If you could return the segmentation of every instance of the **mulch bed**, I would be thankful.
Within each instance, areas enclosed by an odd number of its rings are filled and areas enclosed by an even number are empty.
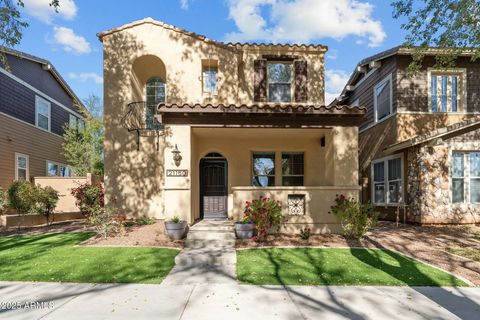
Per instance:
[[[149,225],[134,225],[125,228],[125,233],[122,235],[118,235],[114,237],[104,238],[99,236],[90,239],[82,243],[82,245],[105,246],[152,246],[161,247],[184,248],[184,240],[171,241],[166,233],[163,221],[158,221]]]
[[[480,234],[480,227],[470,226],[425,226],[401,225],[397,228],[394,223],[381,221],[374,230],[368,233],[364,240],[350,240],[340,235],[328,234],[312,235],[309,240],[302,240],[299,235],[289,235],[285,234],[269,235],[265,242],[257,242],[249,240],[237,240],[236,248],[247,248],[295,246],[350,247],[383,248],[391,249],[413,257],[463,277],[473,282],[476,286],[480,286],[480,262],[471,260],[451,254],[446,251],[448,247],[468,247],[480,250],[480,242],[473,238]]]
[[[166,234],[163,221],[158,221],[150,225],[138,225],[126,226],[124,234],[105,239],[99,236],[89,239],[81,245],[94,246],[152,246],[161,247],[184,248],[184,240],[174,241],[170,240]],[[53,224],[49,226],[22,228],[19,230],[16,228],[7,228],[0,227],[0,236],[19,235],[31,235],[51,233],[80,232],[90,231],[95,230],[90,226],[86,225],[84,221],[72,221]]]
[[[48,226],[23,227],[19,228],[10,228],[0,227],[0,236],[21,235],[34,235],[50,233],[78,232],[89,231],[93,229],[89,226],[87,226],[83,220],[78,220],[74,221],[54,223]]]

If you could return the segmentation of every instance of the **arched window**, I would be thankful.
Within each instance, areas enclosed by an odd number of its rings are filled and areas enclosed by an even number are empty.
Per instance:
[[[153,77],[146,81],[146,115],[145,113],[146,121],[146,125],[148,129],[153,129],[155,125],[154,118],[156,108],[159,103],[164,103],[166,98],[166,89],[165,82],[159,77]]]

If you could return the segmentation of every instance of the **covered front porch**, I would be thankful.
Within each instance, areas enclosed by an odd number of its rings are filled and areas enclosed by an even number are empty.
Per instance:
[[[358,183],[357,128],[351,121],[347,124],[341,116],[337,115],[336,126],[329,118],[329,123],[322,124],[322,117],[316,117],[317,124],[293,126],[276,122],[275,116],[269,116],[264,119],[270,124],[262,124],[257,117],[254,125],[238,124],[216,124],[202,113],[192,115],[186,113],[175,113],[175,117],[169,119],[168,114],[160,114],[160,118],[165,127],[165,140],[164,161],[165,169],[164,198],[165,218],[177,215],[191,222],[201,219],[241,219],[246,201],[264,196],[277,200],[281,203],[286,221],[283,227],[288,231],[296,231],[307,225],[315,232],[336,232],[341,230],[338,221],[329,211],[337,193],[358,199],[359,188]],[[227,115],[216,114],[217,121],[228,122],[232,118]],[[181,160],[176,162],[173,158],[177,151],[181,153]],[[202,117],[206,120],[204,124],[200,122]]]

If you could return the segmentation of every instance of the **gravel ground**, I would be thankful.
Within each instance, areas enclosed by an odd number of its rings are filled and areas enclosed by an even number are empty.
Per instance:
[[[397,228],[393,222],[379,222],[378,226],[362,240],[349,240],[339,235],[328,234],[322,235],[312,235],[308,241],[302,240],[299,235],[270,235],[265,242],[259,243],[248,240],[237,240],[236,248],[247,248],[269,246],[312,246],[335,247],[356,247],[385,248],[392,249],[426,262],[463,277],[473,282],[476,286],[480,286],[480,262],[474,261],[448,253],[445,248],[454,246],[476,248],[480,251],[480,242],[472,238],[480,233],[480,227],[456,226],[425,226],[401,225]]]
[[[164,221],[158,221],[149,225],[135,225],[130,227],[126,227],[126,231],[124,235],[120,235],[105,239],[101,237],[92,238],[83,243],[83,245],[106,246],[153,246],[164,247],[183,248],[184,242],[183,240],[175,241],[170,240],[165,231],[164,225]]]
[[[14,228],[10,228],[0,227],[0,236],[19,235],[33,235],[49,233],[54,233],[71,232],[90,231],[93,229],[90,227],[85,225],[85,222],[82,220],[77,220],[75,221],[63,222],[55,223],[51,225],[47,226],[30,227]]]
[[[97,236],[86,241],[82,245],[109,246],[153,246],[164,247],[183,248],[183,241],[171,241],[166,234],[163,221],[158,221],[150,225],[134,225],[125,228],[125,234],[105,239]],[[50,233],[72,232],[89,231],[93,230],[91,226],[86,225],[84,221],[75,221],[53,224],[50,226],[46,226],[16,229],[18,228],[11,228],[7,229],[0,227],[0,236],[15,235],[30,235]]]

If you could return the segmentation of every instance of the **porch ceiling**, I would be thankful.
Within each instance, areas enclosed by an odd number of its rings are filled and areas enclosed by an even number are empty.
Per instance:
[[[160,104],[157,109],[159,121],[164,124],[192,124],[221,125],[261,127],[304,127],[339,126],[359,126],[366,111],[364,107],[339,106],[324,106],[293,104],[269,104],[239,105],[185,104],[181,105],[175,104]]]

